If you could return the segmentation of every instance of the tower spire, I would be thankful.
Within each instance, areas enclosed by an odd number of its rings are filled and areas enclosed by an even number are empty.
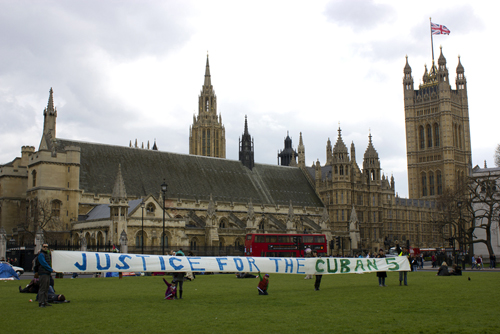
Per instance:
[[[209,60],[208,51],[207,52],[207,57],[206,66],[205,77],[204,86],[209,87],[211,87],[212,86],[211,81],[210,68],[209,64]]]
[[[52,150],[52,140],[56,138],[56,126],[57,110],[54,105],[53,92],[52,86],[49,91],[49,97],[47,106],[44,110],[43,115],[44,113],[44,123],[43,132],[39,148],[39,150]]]
[[[244,132],[239,142],[240,149],[239,150],[239,159],[243,165],[251,170],[254,166],[254,145],[253,140],[251,136],[248,131],[247,117],[245,114],[245,119]]]

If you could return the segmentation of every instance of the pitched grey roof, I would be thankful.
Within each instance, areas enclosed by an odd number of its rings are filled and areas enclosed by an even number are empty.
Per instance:
[[[80,148],[81,157],[80,174],[80,188],[88,193],[101,194],[111,194],[118,170],[118,165],[121,164],[121,173],[129,196],[146,196],[150,194],[157,196],[161,193],[160,187],[164,178],[168,186],[166,198],[209,200],[211,193],[215,201],[247,202],[251,199],[254,204],[284,205],[288,206],[291,200],[294,206],[324,207],[321,201],[299,168],[292,167],[258,164],[251,170],[243,166],[240,161],[190,155],[134,148],[56,139],[57,152],[62,152],[66,146],[75,146]]]
[[[108,204],[103,204],[95,207],[89,212],[85,218],[85,220],[89,220],[100,219],[110,218],[110,209]],[[137,200],[132,200],[128,202],[129,207],[127,211],[127,214],[129,214],[141,203],[142,199],[135,199]]]

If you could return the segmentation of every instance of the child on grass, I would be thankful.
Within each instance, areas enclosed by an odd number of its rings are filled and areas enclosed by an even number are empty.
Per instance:
[[[174,299],[175,294],[176,290],[176,289],[175,285],[168,282],[167,282],[164,277],[163,280],[167,286],[167,289],[165,293],[165,297],[164,299],[170,300]]]
[[[265,274],[264,279],[262,276],[260,272],[260,270],[258,273],[260,281],[257,288],[259,292],[259,295],[268,295],[267,288],[268,290],[269,280],[269,275],[267,274]]]

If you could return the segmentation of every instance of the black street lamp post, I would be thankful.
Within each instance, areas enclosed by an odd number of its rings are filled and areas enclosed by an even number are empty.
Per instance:
[[[162,255],[166,254],[165,253],[165,198],[168,185],[166,184],[165,179],[163,179],[163,183],[161,185],[162,196],[163,206],[163,225],[162,244]]]
[[[142,219],[141,236],[141,254],[144,254],[144,211],[145,203],[143,199],[141,203],[142,213]]]
[[[461,206],[462,208],[462,202],[458,200],[457,205],[459,212],[458,232],[459,253],[459,258],[458,256],[457,259],[457,265],[459,264],[458,261],[460,257],[461,261],[464,256],[464,251],[465,249],[463,237],[463,233],[462,211]]]

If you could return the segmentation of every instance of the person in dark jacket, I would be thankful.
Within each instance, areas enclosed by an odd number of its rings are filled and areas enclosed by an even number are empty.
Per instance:
[[[314,285],[315,291],[319,291],[320,289],[320,287],[322,276],[323,275],[315,274],[315,283]],[[315,251],[313,251],[313,257],[318,257],[318,253]]]
[[[43,244],[42,249],[37,259],[39,264],[38,266],[39,282],[39,286],[38,297],[39,307],[43,307],[52,306],[48,304],[48,292],[50,283],[51,273],[55,271],[49,266],[50,260],[50,256],[48,252],[48,244]]]
[[[443,262],[441,266],[439,267],[438,272],[436,275],[439,276],[450,276],[450,274],[448,270],[448,266],[446,262]]]
[[[387,276],[387,274],[384,270],[383,272],[377,272],[378,282],[379,280],[379,286],[383,287],[387,286],[385,284],[385,280]],[[379,253],[377,256],[377,258],[385,258],[384,250],[383,249],[379,249]]]
[[[175,284],[175,294],[174,299],[177,299],[178,293],[176,292],[179,292],[179,299],[182,299],[183,291],[183,287],[184,277],[186,273],[184,272],[175,272],[173,275],[173,279],[172,283]],[[176,254],[176,256],[184,256],[184,254],[181,248]]]

